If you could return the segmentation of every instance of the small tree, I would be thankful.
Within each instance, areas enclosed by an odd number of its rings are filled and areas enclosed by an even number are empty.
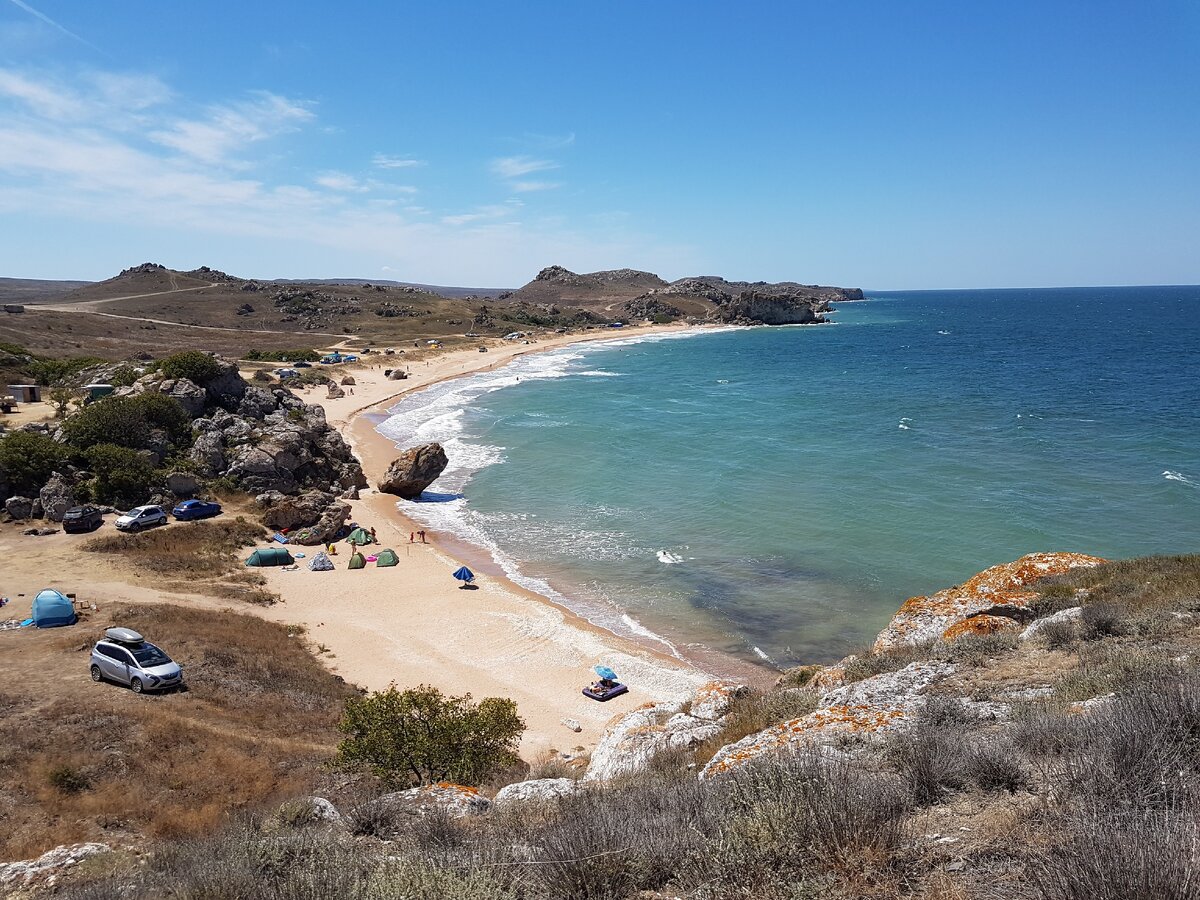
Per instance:
[[[89,448],[86,453],[89,465],[96,478],[92,489],[95,500],[127,508],[146,502],[152,492],[154,469],[147,458],[135,450],[111,444],[98,444]]]
[[[512,699],[487,697],[477,704],[471,702],[471,694],[449,698],[433,687],[425,685],[399,692],[394,684],[384,691],[348,700],[339,728],[347,736],[339,745],[337,763],[346,769],[365,765],[388,785],[427,784],[445,780],[474,785],[482,783],[489,775],[519,762],[516,750],[525,726]]]
[[[164,358],[159,365],[164,377],[173,379],[184,378],[202,386],[220,373],[221,367],[217,360],[207,354],[197,350],[190,350],[176,353]]]
[[[50,389],[48,396],[55,413],[56,418],[65,418],[71,405],[79,401],[79,397],[76,392],[65,386],[59,385]]]
[[[18,495],[36,494],[55,470],[60,468],[67,462],[68,454],[67,448],[44,435],[16,430],[0,438],[0,471]]]

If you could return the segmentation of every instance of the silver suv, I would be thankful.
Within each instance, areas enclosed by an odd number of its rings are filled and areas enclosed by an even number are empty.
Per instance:
[[[166,513],[160,506],[152,505],[146,505],[133,508],[116,519],[114,523],[117,529],[124,531],[137,531],[143,528],[168,524],[168,519]]]
[[[105,637],[96,643],[91,652],[90,665],[91,679],[96,682],[108,680],[127,685],[137,694],[147,690],[159,690],[181,685],[183,680],[182,668],[158,647],[147,641],[138,632],[125,628],[110,628],[105,632]]]

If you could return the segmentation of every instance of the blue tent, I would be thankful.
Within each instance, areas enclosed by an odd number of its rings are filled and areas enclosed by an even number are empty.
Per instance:
[[[42,628],[72,625],[76,623],[77,619],[72,602],[59,591],[52,589],[44,589],[35,596],[32,606],[32,612],[34,623],[37,627]]]

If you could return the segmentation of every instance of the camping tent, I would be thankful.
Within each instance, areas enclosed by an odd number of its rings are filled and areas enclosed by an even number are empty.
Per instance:
[[[350,533],[346,539],[350,543],[355,544],[360,546],[369,544],[375,542],[369,532],[358,526]]]
[[[59,591],[47,588],[38,593],[34,599],[32,606],[33,623],[40,628],[63,626],[75,624],[77,619],[72,602]]]
[[[361,569],[365,567],[365,558],[361,553],[355,552],[350,558],[348,565],[348,569]]]
[[[283,547],[274,547],[255,550],[246,561],[246,566],[262,567],[290,565],[295,561],[289,551]]]
[[[385,567],[396,566],[398,563],[398,556],[394,550],[389,548],[380,551],[377,555],[376,567]]]
[[[335,566],[329,558],[328,554],[322,550],[315,555],[309,563],[308,567],[310,571],[329,571],[334,570]]]

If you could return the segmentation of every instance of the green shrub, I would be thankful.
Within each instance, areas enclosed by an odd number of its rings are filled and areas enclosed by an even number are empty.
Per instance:
[[[159,367],[165,377],[174,379],[185,378],[202,386],[217,376],[221,371],[221,366],[215,358],[198,350],[180,351],[160,360]]]
[[[130,386],[140,377],[139,371],[134,367],[127,364],[123,364],[114,369],[107,382],[115,387]]]
[[[171,442],[179,447],[191,442],[191,419],[177,400],[162,394],[147,392],[129,397],[107,397],[87,405],[66,420],[63,427],[68,441],[76,449],[84,451],[97,444],[112,444],[135,449],[146,447],[150,439],[151,429],[158,428],[165,430]]]
[[[305,349],[262,351],[252,348],[244,358],[251,361],[298,362],[300,361],[315,362],[321,357],[316,350],[309,348]]]
[[[86,455],[89,466],[95,475],[92,490],[95,499],[124,509],[147,502],[152,492],[155,470],[145,456],[135,450],[111,444],[97,444],[87,450]]]
[[[60,765],[51,770],[48,776],[48,782],[61,794],[76,794],[85,790],[90,786],[90,782],[84,773],[73,767],[66,765]]]
[[[14,431],[0,438],[0,471],[11,485],[16,495],[33,495],[43,486],[54,470],[64,466],[68,458],[68,449],[47,436],[30,432]]]
[[[67,380],[84,369],[105,362],[101,359],[96,357],[75,357],[60,359],[39,359],[33,362],[29,367],[31,373],[39,385],[48,386]]]
[[[339,745],[337,760],[342,767],[355,768],[365,765],[388,785],[425,784],[445,780],[474,785],[482,784],[491,774],[520,762],[516,750],[526,724],[517,714],[515,702],[505,698],[485,698],[477,704],[471,702],[471,696],[447,697],[434,687],[424,685],[400,692],[393,684],[388,690],[347,700],[339,729],[348,736]]]

